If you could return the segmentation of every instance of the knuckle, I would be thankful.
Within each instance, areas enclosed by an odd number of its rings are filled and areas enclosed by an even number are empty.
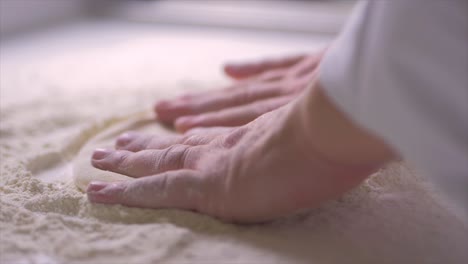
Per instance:
[[[181,168],[185,167],[187,162],[187,158],[189,155],[190,150],[190,146],[180,144],[176,144],[167,148],[163,151],[159,160],[157,163],[157,166],[163,166],[164,163],[167,167],[174,168]]]
[[[118,152],[115,158],[115,162],[118,167],[125,167],[125,166],[128,162],[130,156],[129,153],[125,152]]]
[[[121,172],[127,172],[132,165],[133,163],[131,160],[131,154],[127,152],[117,152],[113,158],[110,162],[115,170],[117,170]]]
[[[185,167],[187,159],[188,154],[190,149],[191,148],[187,146],[183,146],[178,149],[177,157],[176,158],[176,162],[178,166],[177,167],[181,168]]]
[[[196,167],[196,165],[198,158],[199,155],[196,155],[196,154],[198,147],[186,147],[181,154],[179,159],[179,163],[181,168],[185,168],[192,169]]]

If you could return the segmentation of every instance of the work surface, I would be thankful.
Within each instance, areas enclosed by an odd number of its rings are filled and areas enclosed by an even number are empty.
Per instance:
[[[0,149],[1,153],[0,198],[0,263],[328,263],[463,263],[467,258],[468,230],[467,221],[454,212],[420,176],[401,164],[394,164],[376,174],[352,192],[317,209],[267,224],[245,226],[228,224],[196,213],[173,210],[147,210],[117,206],[92,205],[71,181],[71,163],[84,144],[96,134],[129,114],[150,108],[156,100],[173,96],[185,91],[222,88],[228,82],[221,74],[220,67],[225,60],[239,60],[314,50],[330,40],[322,37],[248,33],[135,25],[118,23],[89,22],[67,26],[39,35],[33,35],[3,43],[1,47],[0,74]]]

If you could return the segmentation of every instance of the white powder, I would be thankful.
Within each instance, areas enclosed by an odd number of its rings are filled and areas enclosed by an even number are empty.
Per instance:
[[[432,191],[431,187],[404,166],[396,164],[378,173],[358,188],[337,201],[331,202],[318,209],[268,224],[248,226],[238,226],[224,223],[203,215],[175,210],[151,210],[90,204],[83,193],[79,191],[71,181],[70,163],[88,139],[122,116],[149,107],[157,99],[174,95],[189,85],[191,89],[210,86],[198,81],[180,82],[180,76],[186,76],[183,71],[174,66],[168,68],[164,53],[153,48],[161,44],[161,38],[147,37],[109,47],[79,49],[47,56],[47,60],[28,57],[26,65],[15,59],[2,58],[0,68],[0,161],[0,263],[440,263],[463,263],[467,258],[468,232],[467,221],[457,215]],[[217,60],[194,56],[189,65],[202,80],[219,82],[219,76],[206,77],[217,67]]]

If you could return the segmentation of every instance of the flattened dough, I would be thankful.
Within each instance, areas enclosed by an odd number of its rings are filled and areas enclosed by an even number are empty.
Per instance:
[[[116,138],[121,134],[128,131],[136,131],[144,133],[149,133],[162,136],[167,135],[174,134],[174,132],[155,121],[153,114],[149,111],[131,115],[124,120],[115,122],[94,136],[83,146],[73,162],[73,181],[80,190],[85,191],[88,185],[92,181],[96,181],[113,182],[118,181],[133,180],[133,178],[112,172],[100,170],[95,168],[91,165],[91,158],[93,151],[97,148],[114,148]]]

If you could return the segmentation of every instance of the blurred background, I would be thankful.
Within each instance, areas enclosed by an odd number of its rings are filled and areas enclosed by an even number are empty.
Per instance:
[[[276,57],[313,51],[330,43],[345,22],[355,2],[351,0],[311,0],[307,1],[285,0],[238,1],[234,0],[0,0],[0,106],[4,107],[10,102],[24,102],[29,99],[37,101],[53,100],[46,94],[54,93],[57,98],[98,94],[105,95],[119,87],[120,91],[139,88],[149,90],[164,87],[177,87],[160,93],[170,96],[172,90],[190,89],[198,81],[207,82],[198,86],[214,87],[213,83],[225,82],[220,66],[227,61],[257,60],[267,57]]]
[[[342,24],[354,2],[353,0],[311,0],[307,1],[291,0],[236,1],[232,0],[126,0],[11,0],[0,0],[0,33],[3,40],[11,35],[84,19],[116,19],[137,22],[199,26],[239,28],[253,30],[267,30],[312,33],[335,34]]]

